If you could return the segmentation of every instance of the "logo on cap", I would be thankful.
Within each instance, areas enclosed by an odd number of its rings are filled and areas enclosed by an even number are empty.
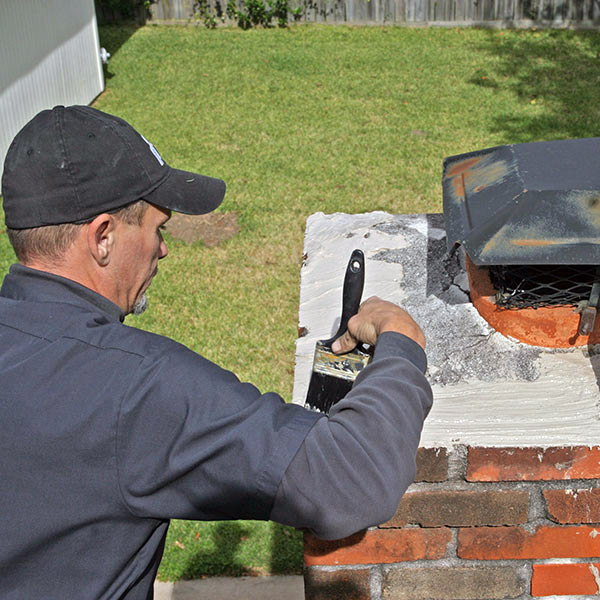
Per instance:
[[[140,134],[149,147],[151,151],[162,167],[164,165],[164,161],[159,153],[151,142],[147,140],[144,136]]]

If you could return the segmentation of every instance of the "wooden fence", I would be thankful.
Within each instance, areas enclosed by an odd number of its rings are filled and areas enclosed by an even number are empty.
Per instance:
[[[486,25],[513,27],[529,27],[533,25],[564,27],[600,27],[600,0],[290,0],[290,7],[303,6],[302,22],[313,22],[371,24],[387,24]],[[151,22],[184,22],[193,21],[195,0],[156,0],[151,7]],[[208,0],[208,5],[225,12],[227,0]],[[236,0],[239,6],[243,6],[243,0]]]

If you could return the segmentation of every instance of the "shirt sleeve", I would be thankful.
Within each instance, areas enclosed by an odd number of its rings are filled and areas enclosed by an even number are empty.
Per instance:
[[[424,420],[432,405],[432,391],[424,375],[426,360],[423,350],[410,338],[394,332],[386,332],[379,337],[372,362],[358,377],[351,391],[331,409],[328,419],[322,419],[311,429],[285,472],[274,503],[271,519],[281,523],[311,530],[317,536],[324,539],[338,539],[390,519],[393,515],[404,492],[414,480],[416,453]]]
[[[130,383],[121,405],[116,435],[117,470],[121,496],[129,511],[138,517],[208,520],[247,519],[268,519],[283,474],[310,429],[322,417],[299,406],[287,404],[275,393],[261,394],[253,385],[240,382],[236,376],[180,345],[154,338],[157,349],[143,360],[136,371],[127,375]]]

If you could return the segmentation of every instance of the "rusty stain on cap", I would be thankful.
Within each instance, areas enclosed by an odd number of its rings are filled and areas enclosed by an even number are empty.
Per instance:
[[[576,139],[500,146],[449,157],[444,160],[442,184],[448,248],[462,244],[474,263],[480,265],[541,264],[600,264],[600,138]]]

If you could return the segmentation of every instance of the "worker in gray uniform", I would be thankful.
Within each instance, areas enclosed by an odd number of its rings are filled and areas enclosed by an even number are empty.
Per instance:
[[[285,402],[275,393],[264,393],[173,340],[124,325],[124,316],[144,310],[146,291],[168,251],[161,231],[173,211],[199,215],[215,209],[224,198],[225,184],[220,180],[168,167],[154,146],[123,120],[88,107],[58,107],[39,113],[18,133],[7,154],[1,185],[7,230],[19,262],[11,267],[0,292],[0,514],[0,598],[7,599],[60,598],[151,599],[154,579],[161,558],[170,519],[220,520],[233,519],[267,519],[310,530],[323,539],[337,539],[389,519],[414,476],[416,452],[423,423],[432,403],[431,390],[425,378],[424,336],[417,325],[403,309],[375,297],[365,302],[334,350],[347,352],[360,341],[376,346],[373,361],[360,375],[350,393],[325,416]]]

